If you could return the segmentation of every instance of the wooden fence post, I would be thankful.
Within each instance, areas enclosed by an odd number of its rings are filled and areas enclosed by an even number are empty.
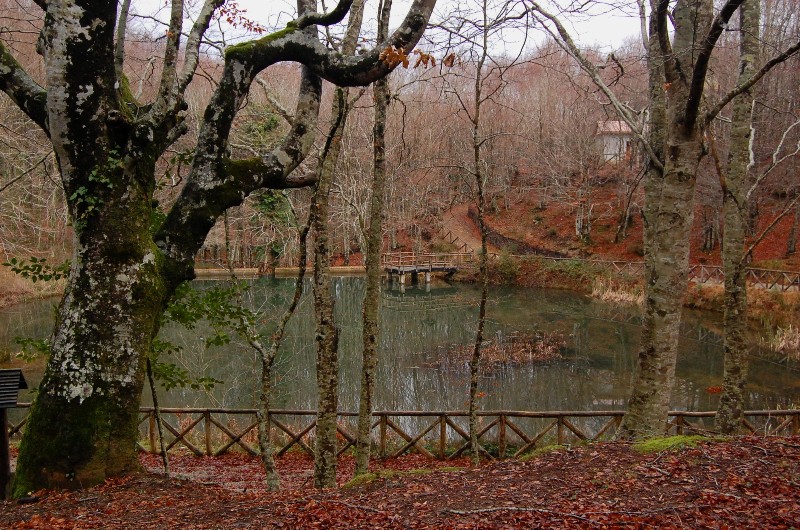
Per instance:
[[[380,416],[379,441],[379,453],[382,458],[385,458],[387,455],[386,449],[387,425],[387,417],[385,413]]]
[[[212,449],[211,428],[211,412],[207,409],[204,413],[204,423],[205,445],[206,455],[212,455],[213,453]]]
[[[156,440],[155,411],[148,411],[148,429],[149,446],[149,451],[152,455],[156,453]]]
[[[499,416],[498,437],[498,450],[500,459],[505,458],[506,450],[506,417],[503,413]]]
[[[447,440],[447,418],[446,414],[441,414],[440,417],[439,449],[439,458],[444,460],[445,455]]]

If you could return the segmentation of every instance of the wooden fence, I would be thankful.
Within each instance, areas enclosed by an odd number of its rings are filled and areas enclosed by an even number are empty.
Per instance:
[[[621,422],[624,411],[482,411],[478,413],[480,451],[490,459],[515,457],[545,445],[610,440]],[[396,457],[412,451],[432,458],[451,459],[463,455],[469,448],[467,411],[378,411],[373,413],[372,429],[376,455],[380,457]],[[256,410],[250,409],[199,408],[165,408],[161,410],[167,450],[182,449],[197,455],[220,455],[232,450],[239,450],[254,455],[258,454]],[[316,412],[307,410],[273,410],[269,416],[277,456],[294,449],[312,454],[316,422]],[[746,412],[742,424],[742,433],[768,435],[800,435],[800,410],[763,410]],[[713,426],[714,412],[671,411],[667,433],[672,434],[709,433]],[[142,407],[140,414],[140,450],[152,452],[161,452],[154,408]],[[341,412],[338,417],[339,455],[354,447],[356,412]],[[18,437],[26,420],[24,418],[9,425],[9,436]]]
[[[758,288],[784,292],[792,290],[800,290],[800,272],[753,268],[748,268],[746,275],[747,283]],[[642,275],[644,271],[644,262],[633,262],[613,260],[598,260],[541,256],[532,256],[537,259],[554,263],[573,262],[586,264],[599,270],[610,274],[634,276]],[[688,279],[697,284],[724,284],[724,272],[722,266],[699,264],[691,264],[688,271]],[[518,257],[533,257],[528,255]]]

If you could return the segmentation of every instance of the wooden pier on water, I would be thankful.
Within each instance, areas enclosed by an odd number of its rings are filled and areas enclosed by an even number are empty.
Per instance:
[[[469,252],[449,253],[425,253],[405,252],[383,253],[381,260],[382,269],[387,275],[387,279],[391,281],[396,278],[401,285],[405,285],[407,276],[411,276],[411,283],[419,282],[419,274],[423,275],[425,283],[430,283],[433,273],[441,273],[450,276],[466,265],[471,264],[474,260],[474,254]]]

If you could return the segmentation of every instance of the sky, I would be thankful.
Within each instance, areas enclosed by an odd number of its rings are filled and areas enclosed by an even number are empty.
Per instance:
[[[597,0],[591,16],[575,17],[562,16],[562,21],[571,32],[576,41],[585,46],[597,46],[607,51],[620,46],[627,40],[637,39],[639,34],[639,24],[635,2],[624,0],[632,4],[627,9],[611,8],[607,4]],[[246,11],[248,17],[266,27],[271,28],[283,27],[285,23],[293,18],[296,4],[295,0],[235,0],[240,8]],[[410,0],[394,0],[392,26],[398,25],[405,13]],[[455,3],[468,4],[463,0],[439,0],[433,17],[442,16]],[[557,13],[560,7],[567,7],[573,0],[552,0],[548,7],[553,13]],[[367,25],[371,18],[374,24],[377,0],[368,0],[367,9]],[[165,4],[164,0],[145,0],[144,5],[150,4],[154,9]],[[167,18],[168,8],[162,8],[159,18]],[[335,4],[336,0],[327,0],[326,5],[330,9]]]

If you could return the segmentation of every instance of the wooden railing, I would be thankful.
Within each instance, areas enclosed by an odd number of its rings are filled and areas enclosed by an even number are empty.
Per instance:
[[[612,439],[623,417],[624,411],[480,411],[478,438],[481,452],[490,459],[519,456],[540,446]],[[378,411],[373,413],[372,431],[377,457],[394,457],[416,451],[431,458],[450,459],[463,455],[469,448],[467,411]],[[232,450],[239,450],[254,455],[258,454],[256,410],[250,409],[197,408],[163,408],[161,412],[167,450],[184,449],[196,455],[220,455]],[[316,422],[316,412],[307,410],[274,410],[269,414],[276,454],[281,455],[294,448],[312,454]],[[741,432],[768,436],[800,434],[800,410],[745,411]],[[667,434],[709,433],[713,427],[714,412],[671,411]],[[140,413],[141,451],[160,452],[155,411],[149,407],[142,407]],[[355,445],[355,412],[341,412],[339,416],[338,433],[340,455]],[[25,423],[26,418],[9,424],[9,436],[18,438]]]
[[[791,290],[800,290],[800,272],[753,268],[747,268],[746,283],[762,289],[776,290],[784,292]],[[574,262],[586,264],[601,271],[614,274],[621,274],[642,275],[644,270],[644,262],[636,262],[613,260],[597,260],[574,258],[524,255],[516,257],[522,258],[531,257],[544,261],[550,261],[554,263]],[[697,284],[722,284],[724,280],[724,272],[722,267],[717,265],[691,264],[688,271],[688,279]],[[496,258],[497,254],[490,255]]]
[[[474,254],[469,252],[447,253],[426,253],[404,252],[384,253],[381,258],[381,264],[383,268],[396,267],[413,267],[420,271],[429,270],[434,270],[445,267],[457,267],[474,262]]]

